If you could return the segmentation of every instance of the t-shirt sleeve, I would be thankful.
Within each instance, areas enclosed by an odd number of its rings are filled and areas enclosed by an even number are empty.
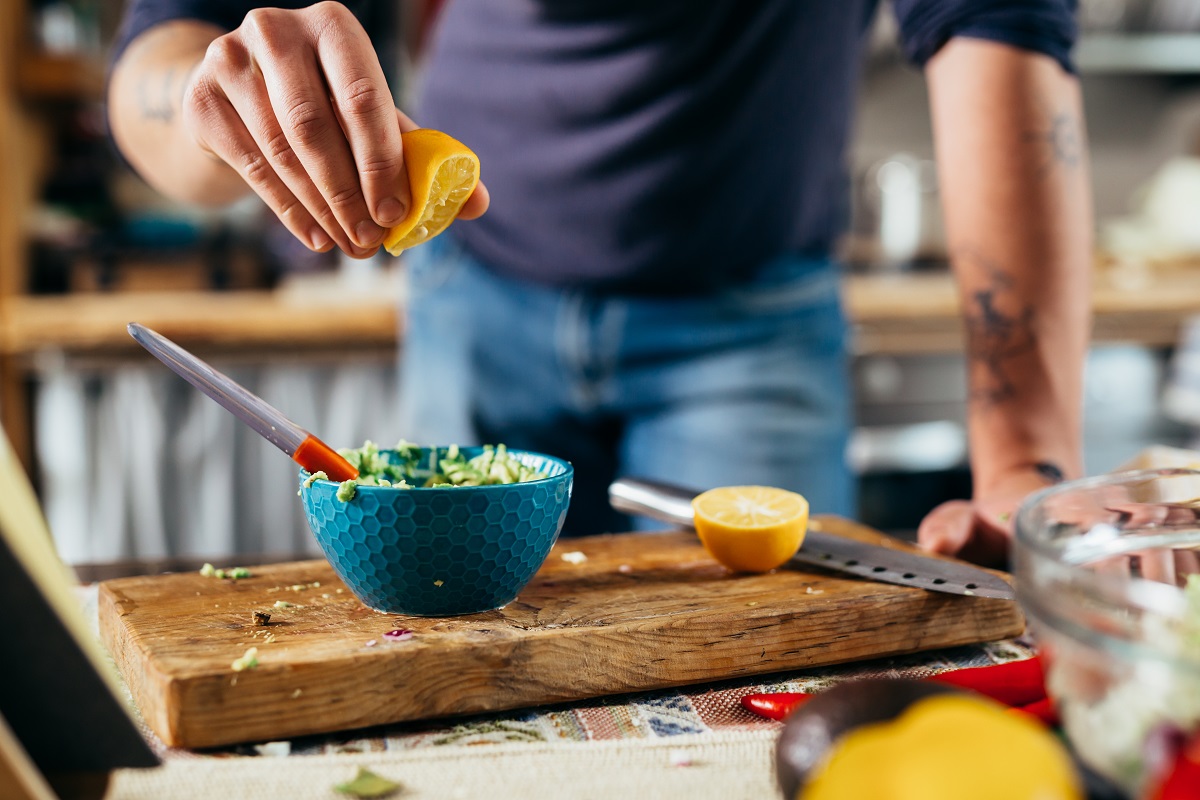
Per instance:
[[[1046,55],[1056,60],[1066,71],[1075,72],[1070,53],[1078,34],[1076,18],[1077,0],[894,0],[895,12],[905,53],[916,65],[923,66],[951,37],[960,36],[992,40]]]
[[[126,6],[123,18],[110,54],[110,63],[114,63],[137,36],[158,24],[174,20],[194,20],[211,23],[227,30],[232,30],[240,25],[249,10],[267,3],[241,2],[237,0],[130,0]],[[277,0],[269,4],[276,7],[301,7],[311,4],[312,0],[301,0],[290,2]]]

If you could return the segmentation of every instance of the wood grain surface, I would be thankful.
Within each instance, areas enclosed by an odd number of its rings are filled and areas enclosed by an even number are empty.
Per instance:
[[[82,358],[128,357],[141,351],[124,330],[128,321],[139,321],[203,356],[324,351],[345,350],[393,353],[403,337],[402,295],[390,290],[363,291],[317,281],[315,287],[268,291],[94,293],[59,296],[14,296],[0,315],[0,355],[26,360],[47,348]],[[960,351],[962,338],[958,296],[953,277],[946,271],[939,272],[847,275],[842,285],[843,301],[854,330],[854,347],[859,354],[895,354]],[[1093,342],[1118,341],[1157,345],[1177,344],[1181,324],[1200,311],[1200,260],[1168,264],[1144,264],[1117,268],[1100,258],[1092,284]],[[0,258],[0,291],[6,278],[4,263]],[[0,216],[0,232],[7,218]]]
[[[690,531],[655,534],[624,534],[560,541],[520,598],[501,610],[453,618],[402,617],[375,612],[357,601],[324,560],[253,568],[253,577],[232,582],[190,573],[116,579],[100,585],[100,630],[149,726],[169,745],[197,748],[350,729],[400,721],[487,712],[796,669],[1005,638],[1022,633],[1025,622],[1015,602],[951,595],[788,568],[763,575],[732,575],[708,556]],[[821,517],[812,522],[824,530],[878,543],[888,537],[839,518]],[[230,666],[250,647],[258,647],[258,668],[236,672]],[[382,635],[396,627],[415,632],[407,641],[394,641]],[[268,627],[256,626],[251,616],[257,609],[272,614]],[[572,550],[587,558],[578,564],[561,557]],[[294,605],[275,609],[279,599]]]

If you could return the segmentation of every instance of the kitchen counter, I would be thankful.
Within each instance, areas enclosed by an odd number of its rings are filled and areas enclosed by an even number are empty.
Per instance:
[[[136,346],[125,331],[126,323],[135,319],[188,347],[205,354],[252,354],[389,353],[397,346],[402,328],[399,291],[358,290],[331,283],[308,288],[247,292],[105,294],[15,298],[8,303],[0,317],[0,354],[24,360],[44,350],[57,350],[76,357],[118,357],[135,352]],[[953,278],[945,272],[850,275],[843,286],[847,312],[855,330],[855,351],[860,354],[894,354],[955,352],[963,345]],[[1177,342],[1181,323],[1200,310],[1200,265],[1098,269],[1094,285],[1095,341],[1167,346]]]

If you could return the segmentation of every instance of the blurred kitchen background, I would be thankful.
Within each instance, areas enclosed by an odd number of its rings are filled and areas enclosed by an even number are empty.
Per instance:
[[[399,440],[395,355],[402,350],[403,263],[389,257],[367,263],[313,255],[292,241],[254,199],[220,213],[179,207],[163,201],[120,163],[107,141],[102,102],[106,50],[119,20],[121,3],[98,0],[5,0],[0,20],[0,419],[35,481],[65,561],[79,563],[181,555],[219,558],[241,553],[318,554],[295,497],[295,467],[269,445],[137,349],[124,333],[124,323],[135,318],[174,337],[335,445]],[[1096,339],[1087,367],[1086,466],[1090,474],[1114,469],[1149,444],[1191,445],[1200,424],[1200,313],[1200,0],[1082,0],[1076,60],[1083,80],[1098,224]],[[890,532],[911,533],[924,512],[942,500],[968,496],[961,337],[945,260],[926,94],[922,77],[900,57],[886,3],[871,34],[849,167],[854,187],[850,231],[844,243],[847,307],[856,327],[857,432],[849,456],[861,480],[860,519]],[[429,13],[421,3],[403,0],[369,25],[399,94],[403,93]]]

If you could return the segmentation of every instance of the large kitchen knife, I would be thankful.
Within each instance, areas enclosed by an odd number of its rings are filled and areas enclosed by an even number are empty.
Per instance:
[[[1015,600],[1013,588],[1001,578],[980,568],[904,550],[866,543],[816,530],[810,525],[800,549],[789,563],[810,565],[877,581],[955,594],[1010,600]],[[693,511],[691,503],[697,492],[655,481],[637,478],[619,478],[609,486],[609,498],[612,506],[619,511],[653,518],[687,528],[693,527]]]

